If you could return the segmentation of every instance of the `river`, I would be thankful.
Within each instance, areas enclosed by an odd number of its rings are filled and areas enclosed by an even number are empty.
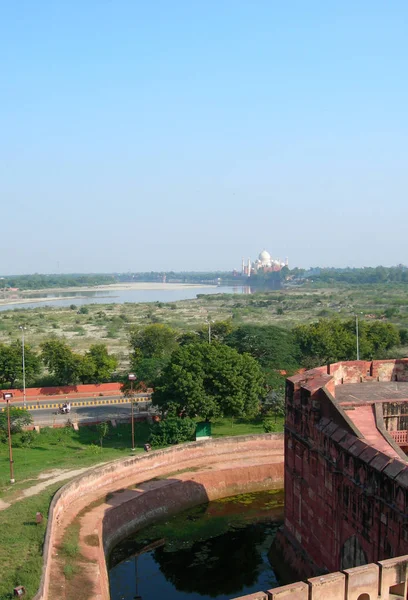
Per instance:
[[[176,286],[172,289],[172,284],[168,284],[168,288],[164,289],[113,289],[81,291],[61,291],[55,292],[49,289],[30,294],[30,298],[11,300],[9,304],[0,304],[0,311],[19,309],[29,309],[47,306],[56,306],[65,307],[74,304],[78,306],[88,304],[112,304],[159,302],[167,303],[182,300],[194,299],[199,294],[235,294],[250,293],[250,289],[245,286],[206,286],[184,287]]]

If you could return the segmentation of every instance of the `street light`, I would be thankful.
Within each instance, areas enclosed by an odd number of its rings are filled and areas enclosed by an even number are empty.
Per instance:
[[[135,451],[134,429],[134,413],[133,392],[133,383],[136,379],[136,375],[132,373],[131,372],[128,376],[128,380],[130,381],[131,389],[131,417],[132,437],[132,451]]]
[[[211,323],[213,323],[215,322],[208,317],[206,321],[208,325],[208,341],[210,345],[211,343]]]
[[[7,403],[7,412],[8,434],[9,452],[10,474],[10,483],[13,484],[15,483],[14,474],[13,464],[12,449],[11,435],[10,414],[10,409],[9,402],[13,395],[12,393],[3,393],[3,398]]]
[[[20,324],[19,328],[22,332],[22,359],[23,379],[23,399],[24,407],[26,410],[26,390],[25,369],[25,347],[24,332],[27,328],[21,325]]]

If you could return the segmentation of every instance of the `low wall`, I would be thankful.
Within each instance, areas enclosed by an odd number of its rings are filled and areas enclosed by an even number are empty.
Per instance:
[[[267,489],[283,489],[283,466],[279,462],[273,465],[269,463],[251,466],[250,473],[247,466],[240,467],[236,466],[211,472],[189,473],[184,477],[180,476],[176,479],[168,479],[168,485],[152,490],[115,507],[106,513],[103,520],[103,544],[106,555],[122,539],[130,534],[151,524],[159,517],[168,517],[198,505],[209,501],[244,493],[260,491]]]
[[[110,393],[114,395],[121,393],[122,383],[112,382],[114,383],[89,384],[69,386],[42,387],[38,388],[26,388],[26,398],[32,399],[35,398],[67,395],[90,396],[102,393]],[[23,398],[23,389],[16,389],[2,390],[1,393],[13,393],[13,400]]]
[[[168,510],[169,514],[209,499],[224,497],[242,491],[260,489],[267,487],[283,487],[283,434],[265,434],[256,436],[241,436],[185,444],[150,453],[111,462],[89,471],[65,485],[57,492],[51,503],[44,546],[44,563],[41,584],[34,600],[46,600],[55,596],[55,591],[50,592],[51,572],[53,581],[58,579],[55,562],[63,531],[81,510],[99,499],[107,503],[106,494],[158,476],[198,465],[205,466],[216,458],[221,465],[224,456],[238,461],[241,456],[247,459],[261,451],[270,456],[269,464],[256,465],[256,459],[241,468],[223,469],[222,476],[216,469],[199,481],[197,473],[186,473],[184,486],[178,477],[179,491],[175,485],[172,494],[167,496],[168,500],[160,510]],[[126,522],[133,517],[132,527],[139,517],[135,512],[135,506],[129,504],[123,517],[111,506],[103,507],[102,517],[96,531],[102,544],[95,548],[97,567],[93,563],[91,576],[96,588],[103,588],[100,593],[93,592],[92,597],[109,598],[105,560],[102,548],[108,549],[121,536],[126,535],[129,527]],[[140,521],[142,526],[157,517],[157,512],[152,511]],[[125,511],[123,503],[121,510]]]
[[[408,556],[403,556],[394,559],[390,559],[321,576],[308,579],[306,582],[300,582],[240,597],[234,600],[379,600],[405,600],[407,591]]]

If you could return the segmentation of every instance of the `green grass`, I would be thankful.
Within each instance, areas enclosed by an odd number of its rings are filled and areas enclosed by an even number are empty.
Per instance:
[[[11,486],[10,482],[8,448],[6,444],[0,444],[0,498],[7,500],[11,498],[22,488],[31,486],[39,481],[33,481],[42,472],[54,469],[78,469],[125,456],[131,454],[131,429],[129,424],[121,424],[114,428],[110,428],[108,435],[103,442],[103,446],[101,450],[95,426],[83,427],[76,432],[71,428],[53,429],[44,427],[38,435],[37,433],[31,448],[19,447],[20,434],[13,435],[13,443],[14,475],[17,483]],[[137,451],[142,452],[149,433],[148,424],[135,422],[135,436]]]
[[[215,438],[226,436],[232,436],[254,434],[264,434],[263,423],[261,419],[248,420],[240,419],[232,421],[233,420],[225,418],[218,420],[212,424],[212,436]],[[283,432],[284,419],[283,417],[278,417],[276,424],[276,432]],[[274,421],[273,417],[271,420]]]
[[[38,591],[42,567],[42,548],[46,526],[46,518],[41,524],[37,525],[35,519],[37,510],[46,517],[52,496],[61,484],[56,484],[43,492],[33,497],[17,503],[9,508],[0,512],[0,530],[1,534],[0,555],[0,600],[12,599],[13,588],[20,584],[26,588],[27,594],[26,598],[30,598]]]

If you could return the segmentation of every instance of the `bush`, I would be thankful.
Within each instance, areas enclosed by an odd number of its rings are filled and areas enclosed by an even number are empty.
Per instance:
[[[263,426],[265,433],[270,433],[279,432],[282,430],[282,426],[274,421],[269,419],[267,419],[263,421]]]
[[[21,446],[27,448],[31,446],[35,440],[37,435],[34,431],[26,431],[21,434],[20,440]]]
[[[163,446],[169,444],[175,444],[188,441],[191,441],[195,439],[196,424],[194,420],[188,418],[170,417],[151,426],[149,440],[152,446]]]

